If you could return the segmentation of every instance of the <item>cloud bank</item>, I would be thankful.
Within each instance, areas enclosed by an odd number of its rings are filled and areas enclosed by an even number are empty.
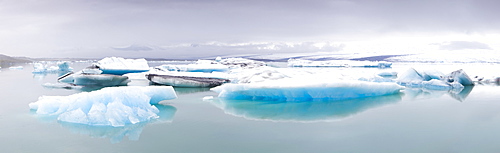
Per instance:
[[[316,51],[337,50],[339,46],[332,48],[307,48],[311,45],[289,47],[283,44],[309,42],[313,43],[332,42],[339,44],[351,41],[366,41],[389,37],[393,38],[419,36],[432,37],[452,34],[471,35],[498,34],[500,25],[497,14],[500,14],[500,1],[472,0],[441,1],[435,0],[413,1],[387,0],[379,1],[357,0],[309,0],[287,1],[282,0],[272,1],[257,0],[252,1],[214,0],[207,1],[193,0],[170,0],[166,1],[148,0],[143,1],[135,0],[120,1],[116,0],[103,1],[93,0],[74,0],[70,1],[60,0],[33,1],[28,0],[9,0],[0,2],[0,52],[8,55],[40,57],[78,57],[127,56],[146,55],[134,53],[138,51],[148,51],[147,56],[155,57],[163,54],[174,55],[184,55],[210,54],[214,55],[230,53],[241,54],[262,53],[265,47],[270,52],[289,50],[293,52],[302,50],[311,51],[317,49]],[[184,47],[185,51],[169,48],[162,51],[150,46],[174,46],[181,44],[193,44],[199,48]],[[247,46],[223,46],[205,45],[211,42],[220,42],[220,44],[234,44],[258,42],[273,42],[273,44],[254,44]],[[437,42],[450,41],[479,41],[475,40],[445,39]],[[143,46],[116,47],[131,44],[154,44]],[[78,51],[69,51],[73,48],[78,48]],[[202,52],[200,48],[207,49]]]

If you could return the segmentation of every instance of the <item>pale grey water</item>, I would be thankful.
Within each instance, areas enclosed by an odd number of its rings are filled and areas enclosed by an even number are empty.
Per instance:
[[[40,85],[49,82],[54,84],[57,74],[36,76],[31,73],[33,67],[27,63],[22,70],[10,70],[4,67],[0,72],[0,135],[1,152],[215,152],[500,152],[498,141],[500,137],[500,87],[496,85],[475,85],[468,94],[456,95],[441,91],[431,92],[407,91],[403,94],[355,100],[335,102],[309,102],[287,103],[240,101],[220,101],[216,98],[210,102],[201,100],[206,96],[216,96],[217,94],[207,89],[176,89],[179,98],[167,101],[164,106],[159,106],[161,119],[157,121],[118,128],[101,128],[57,122],[54,118],[42,118],[31,112],[28,105],[44,95],[54,95],[63,96],[81,92],[77,90],[55,89],[44,88]],[[88,65],[88,63],[74,63],[70,66],[79,69]],[[498,64],[490,67],[499,68]],[[412,64],[401,64],[405,67]],[[462,102],[456,99],[461,96]],[[497,70],[488,68],[491,72]],[[444,65],[443,67],[457,67]]]

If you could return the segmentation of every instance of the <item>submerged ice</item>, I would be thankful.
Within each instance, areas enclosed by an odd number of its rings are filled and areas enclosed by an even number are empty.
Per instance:
[[[172,87],[168,86],[150,86],[146,87],[132,86],[126,87],[110,87],[101,89],[101,90],[89,92],[84,92],[67,96],[40,96],[37,102],[30,103],[29,106],[32,110],[36,110],[36,113],[41,115],[56,116],[59,121],[97,126],[113,126],[115,127],[147,121],[158,118],[159,110],[153,105],[165,100],[174,99],[178,97]]]

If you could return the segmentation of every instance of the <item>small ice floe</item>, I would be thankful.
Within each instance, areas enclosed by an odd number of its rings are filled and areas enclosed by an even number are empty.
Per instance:
[[[398,73],[393,71],[382,71],[384,72],[380,72],[376,75],[383,77],[393,77],[397,76]]]
[[[376,62],[370,61],[364,61],[344,60],[337,60],[319,61],[315,61],[299,59],[289,59],[288,62],[288,66],[291,67],[353,67],[374,68],[390,68],[392,65],[392,63],[383,61]]]
[[[69,62],[65,61],[58,61],[60,62],[56,62],[56,65],[58,66],[50,66],[50,63],[46,64],[42,63],[33,63],[33,67],[34,69],[32,73],[38,74],[39,73],[50,73],[67,72],[72,70],[72,69],[69,64]]]
[[[204,101],[210,101],[214,99],[214,97],[212,96],[206,96],[201,99]]]
[[[216,73],[212,73],[190,72],[154,72],[156,73],[152,73],[146,74],[147,79],[154,83],[163,85],[167,85],[177,87],[213,87],[218,86],[222,84],[230,82],[230,80],[222,77]]]
[[[51,116],[56,116],[59,121],[72,123],[85,124],[95,126],[112,126],[116,127],[148,121],[158,118],[159,111],[155,105],[164,100],[168,100],[178,98],[173,88],[169,86],[148,86],[144,87],[134,86],[128,86],[126,87],[110,87],[95,91],[79,93],[67,96],[43,96],[39,97],[38,101],[29,104],[30,109],[36,110],[36,114]]]
[[[149,71],[149,66],[146,60],[142,58],[143,59],[126,59],[119,57],[107,57],[93,64],[94,67],[100,69],[102,72],[102,74],[107,74],[122,75],[128,73],[133,73],[144,72]]]
[[[25,67],[21,66],[12,66],[8,68],[11,70],[21,70]]]

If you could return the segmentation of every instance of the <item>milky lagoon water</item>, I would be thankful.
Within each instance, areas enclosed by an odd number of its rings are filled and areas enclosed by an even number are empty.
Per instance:
[[[167,101],[160,106],[160,120],[117,128],[109,127],[96,127],[58,122],[53,118],[40,117],[30,111],[28,104],[36,101],[41,95],[52,95],[63,96],[81,92],[81,90],[53,89],[41,87],[45,83],[55,83],[58,74],[32,75],[32,64],[22,64],[23,70],[10,70],[4,67],[0,72],[0,152],[169,152],[323,152],[500,152],[500,86],[493,84],[477,85],[472,88],[466,88],[461,94],[452,94],[445,91],[433,91],[407,90],[401,94],[355,100],[322,102],[300,102],[230,101],[221,101],[216,98],[217,94],[204,88],[176,88],[178,99]],[[468,70],[478,72],[485,71],[494,72],[499,70],[500,65],[492,64],[426,64],[394,63],[394,69],[405,69],[411,67],[435,67],[439,69],[446,69],[445,73],[464,67]],[[78,70],[91,63],[73,63],[71,66]],[[207,96],[215,96],[213,100],[202,100]],[[133,82],[137,85],[147,85],[147,82]]]

